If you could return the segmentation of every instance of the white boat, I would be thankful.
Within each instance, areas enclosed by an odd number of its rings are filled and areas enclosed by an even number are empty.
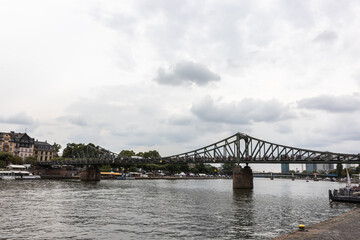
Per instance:
[[[8,171],[0,171],[0,179],[5,180],[36,180],[41,179],[41,176],[37,175],[34,175],[28,171],[20,171],[10,170]]]
[[[15,180],[16,178],[16,177],[13,173],[13,171],[0,171],[0,179],[5,180]]]
[[[15,180],[16,178],[16,176],[14,172],[12,171],[0,171],[0,179],[5,180]]]

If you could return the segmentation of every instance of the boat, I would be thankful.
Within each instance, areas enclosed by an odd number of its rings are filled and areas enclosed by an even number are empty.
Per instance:
[[[16,177],[13,173],[12,171],[0,171],[0,179],[3,180],[15,180],[16,178]]]
[[[351,186],[351,180],[348,172],[346,168],[347,174],[347,183],[345,188],[340,188],[338,191],[337,189],[333,190],[334,191],[329,190],[329,201],[343,202],[347,202],[360,203],[360,186]]]
[[[135,180],[135,176],[131,173],[126,173],[128,174],[124,173],[122,176],[115,178],[118,180]]]
[[[37,180],[41,179],[41,176],[37,175],[34,175],[28,171],[20,171],[10,170],[8,171],[0,171],[0,179],[3,180]]]
[[[41,179],[41,176],[37,175],[34,175],[26,169],[29,169],[24,165],[13,165],[11,164],[7,166],[7,170],[3,171],[0,171],[0,179],[5,180],[34,180]]]
[[[42,177],[38,175],[34,175],[31,173],[27,174],[27,173],[23,175],[20,175],[20,177],[17,177],[16,180],[40,180],[41,178]]]

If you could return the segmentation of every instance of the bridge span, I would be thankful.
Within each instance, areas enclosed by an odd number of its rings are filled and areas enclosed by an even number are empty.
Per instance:
[[[75,153],[73,157],[68,159],[64,159],[48,162],[39,162],[38,165],[44,167],[52,165],[74,165],[87,167],[84,175],[83,180],[100,180],[99,166],[103,165],[122,166],[123,164],[140,163],[156,163],[160,164],[169,163],[236,163],[238,164],[243,163],[247,165],[244,169],[237,165],[234,170],[234,188],[237,188],[235,181],[242,182],[239,188],[243,188],[245,183],[245,188],[252,188],[252,172],[247,164],[260,163],[264,164],[295,163],[323,163],[334,164],[338,163],[353,164],[360,164],[360,154],[352,154],[338,153],[326,151],[320,151],[294,147],[274,143],[252,137],[242,133],[237,133],[215,143],[187,152],[160,158],[122,157],[118,154],[100,147],[93,147],[88,145],[85,150]],[[235,179],[240,177],[240,180]]]

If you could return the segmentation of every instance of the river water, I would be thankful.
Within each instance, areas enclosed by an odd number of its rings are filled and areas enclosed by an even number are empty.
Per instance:
[[[353,209],[356,205],[341,203],[328,203],[328,189],[343,187],[344,184],[329,182],[307,182],[303,180],[256,179],[254,181],[254,189],[250,191],[233,191],[232,180],[217,179],[201,180],[103,180],[97,183],[89,183],[77,181],[52,181],[48,180],[26,181],[4,180],[0,181],[0,239],[164,239],[269,239],[294,230],[301,224],[308,225],[328,219]]]

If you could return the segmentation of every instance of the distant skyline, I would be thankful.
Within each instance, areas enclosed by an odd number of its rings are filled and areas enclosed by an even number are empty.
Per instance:
[[[0,115],[0,131],[27,132],[31,137],[61,144],[64,148],[68,142],[93,143],[117,152],[126,149],[141,151],[157,150],[164,156],[185,152],[207,145],[239,132],[272,142],[301,148],[346,153],[359,153],[360,133],[360,45],[356,42],[360,37],[360,1],[312,1],[308,0],[232,1],[55,1],[32,1],[2,0],[0,4],[0,85],[1,92]]]

